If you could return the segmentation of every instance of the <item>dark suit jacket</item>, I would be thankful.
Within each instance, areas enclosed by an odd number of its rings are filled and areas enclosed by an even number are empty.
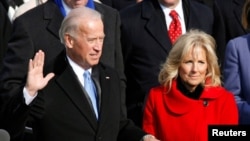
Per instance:
[[[232,39],[238,36],[246,34],[247,32],[243,27],[241,22],[241,18],[242,14],[243,6],[246,0],[226,0],[228,1],[222,0],[215,0],[219,8],[219,12],[220,11],[223,18],[223,21],[225,25],[225,29],[226,43],[231,39]]]
[[[136,0],[100,0],[102,3],[110,6],[118,10],[120,10],[131,5],[136,4]]]
[[[158,80],[158,74],[160,70],[160,65],[165,62],[172,45],[171,44],[167,31],[164,14],[157,1],[153,0],[143,0],[143,2],[139,3],[134,6],[124,9],[120,11],[122,23],[122,27],[121,29],[122,33],[121,37],[122,43],[123,53],[125,64],[125,72],[127,79],[127,90],[126,99],[128,111],[128,117],[135,120],[134,121],[138,124],[142,123],[139,115],[142,111],[142,107],[145,97],[148,93],[150,88],[159,85]],[[214,30],[214,20],[213,11],[207,6],[198,2],[190,0],[183,0],[185,22],[187,30],[194,28],[200,29],[211,35],[215,33]]]
[[[0,69],[2,65],[2,61],[7,48],[7,44],[10,36],[11,30],[11,25],[12,25],[7,14],[7,10],[4,4],[5,0],[4,0],[0,2],[0,21],[1,19],[0,26]]]
[[[8,0],[1,0],[1,2],[0,2],[6,10],[7,11],[8,11],[9,5]]]
[[[24,122],[27,118],[32,124],[33,130],[37,141],[94,141],[98,140],[107,141],[139,141],[145,134],[141,129],[136,126],[122,114],[121,105],[122,107],[121,98],[121,90],[120,79],[117,72],[113,68],[100,64],[92,68],[92,77],[96,85],[100,101],[99,108],[100,109],[99,116],[99,120],[96,119],[95,114],[83,88],[79,82],[75,74],[66,60],[65,63],[60,62],[61,72],[56,75],[48,84],[44,89],[38,92],[38,96],[33,100],[29,107],[22,102],[23,95],[21,90],[18,95],[16,95],[16,99],[11,99],[17,104],[12,104],[9,108],[13,110],[9,115],[8,124],[8,131],[12,133],[12,137],[16,137],[17,133],[20,135],[18,131],[23,131],[25,124]]]
[[[64,18],[56,4],[52,0],[48,0],[45,4],[40,5],[33,9],[25,13],[19,17],[14,21],[13,30],[13,34],[8,45],[7,55],[4,59],[3,69],[1,70],[0,77],[1,83],[4,85],[1,85],[1,97],[4,97],[0,105],[5,110],[9,110],[1,105],[5,102],[8,102],[8,98],[11,98],[13,94],[17,93],[21,89],[25,83],[29,59],[33,57],[35,53],[39,50],[43,50],[46,56],[45,60],[44,73],[53,72],[57,73],[62,68],[58,67],[55,67],[55,60],[61,60],[65,59],[57,56],[65,49],[64,45],[60,42],[58,33],[61,23]],[[116,10],[102,4],[95,3],[96,10],[103,14],[104,22],[105,38],[104,40],[103,51],[101,59],[101,62],[117,69],[118,72],[121,79],[123,88],[125,89],[125,79],[122,53],[120,41],[120,19],[119,14]],[[125,99],[123,94],[123,99]]]

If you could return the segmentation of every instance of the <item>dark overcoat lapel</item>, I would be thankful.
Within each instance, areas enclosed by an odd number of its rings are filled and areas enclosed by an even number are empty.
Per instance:
[[[92,109],[92,107],[90,107],[90,104],[86,96],[85,96],[86,94],[84,90],[80,84],[78,80],[71,67],[69,66],[67,66],[67,67],[63,73],[56,79],[56,81],[61,88],[65,91],[65,93],[74,105],[79,109],[80,113],[86,118],[94,129],[98,128],[97,127],[97,122],[96,118]]]
[[[142,18],[146,19],[147,21],[146,25],[145,26],[146,29],[152,36],[160,45],[168,53],[170,48],[169,48],[165,46],[171,44],[170,39],[169,39],[167,34],[168,34],[166,25],[164,20],[162,20],[166,18],[165,17],[159,5],[154,2],[152,3],[148,2],[142,4]]]
[[[59,39],[59,35],[58,32],[64,17],[63,16],[59,10],[58,9],[57,5],[51,0],[48,1],[49,4],[45,4],[44,7],[44,17],[43,17],[45,22],[47,22],[47,29],[54,35]]]
[[[94,114],[93,108],[91,107],[89,99],[87,98],[87,94],[86,92],[79,82],[71,67],[67,66],[64,72],[57,78],[56,79],[56,83],[58,83],[59,87],[62,88],[65,93],[70,100],[79,110],[84,117],[88,120],[92,127],[96,130],[98,126],[98,122],[103,123],[108,120],[109,120],[109,116],[110,116],[108,111],[112,108],[110,105],[112,102],[110,97],[110,93],[112,93],[112,85],[111,81],[112,77],[105,70],[105,68],[103,68],[98,65],[93,68],[92,73],[92,78],[94,81],[97,88],[99,99],[99,122],[96,118]]]

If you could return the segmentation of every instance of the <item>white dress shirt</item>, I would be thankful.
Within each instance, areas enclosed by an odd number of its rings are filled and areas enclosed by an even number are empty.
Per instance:
[[[186,29],[185,22],[184,14],[182,4],[182,0],[180,0],[176,7],[173,9],[171,9],[161,4],[160,5],[162,9],[165,16],[166,24],[168,31],[169,29],[169,27],[172,20],[172,18],[169,14],[171,10],[175,10],[178,14],[179,19],[181,23],[182,33],[182,34],[186,33]]]

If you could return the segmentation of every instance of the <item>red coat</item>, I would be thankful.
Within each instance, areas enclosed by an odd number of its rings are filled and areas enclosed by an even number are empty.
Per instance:
[[[147,132],[155,136],[162,141],[208,141],[208,124],[238,124],[238,112],[236,103],[232,94],[221,87],[215,87],[205,88],[202,93],[198,100],[191,99],[183,95],[177,88],[176,82],[174,81],[170,92],[166,95],[166,90],[163,86],[159,86],[151,89],[145,107],[144,111],[143,124],[143,129]]]

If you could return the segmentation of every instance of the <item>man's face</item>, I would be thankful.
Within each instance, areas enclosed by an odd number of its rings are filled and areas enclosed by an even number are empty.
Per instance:
[[[87,4],[88,0],[64,0],[65,3],[71,8],[76,8],[84,6]]]
[[[68,48],[68,55],[79,65],[85,69],[87,69],[99,63],[99,60],[101,56],[104,38],[104,29],[103,24],[101,19],[97,20],[92,20],[87,22],[85,21],[79,21],[81,22],[81,26],[78,33],[76,35],[71,41],[71,48]]]

